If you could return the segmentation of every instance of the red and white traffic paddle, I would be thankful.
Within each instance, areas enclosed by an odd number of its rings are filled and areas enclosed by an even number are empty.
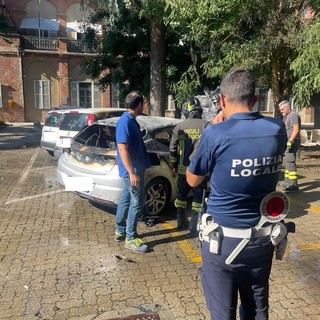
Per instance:
[[[260,205],[260,210],[261,218],[259,222],[255,227],[257,231],[263,227],[266,222],[273,223],[277,223],[285,218],[288,213],[290,208],[289,199],[284,193],[278,191],[274,191],[266,195],[263,199]],[[244,238],[238,245],[234,250],[228,257],[225,262],[226,264],[230,264],[242,250],[250,240],[250,238]]]

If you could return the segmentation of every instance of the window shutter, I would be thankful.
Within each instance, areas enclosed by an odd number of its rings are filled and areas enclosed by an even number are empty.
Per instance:
[[[74,106],[79,106],[79,98],[78,94],[79,90],[79,83],[74,81],[72,81],[71,84],[71,105]]]
[[[34,107],[38,109],[42,109],[42,98],[41,93],[42,85],[40,80],[34,80]]]
[[[93,100],[93,106],[96,108],[100,107],[100,93],[99,86],[94,84],[93,85],[93,92],[94,90],[93,98],[94,102]]]
[[[49,109],[50,107],[50,82],[49,80],[45,80],[43,81],[42,82],[42,90],[43,104],[43,108]]]

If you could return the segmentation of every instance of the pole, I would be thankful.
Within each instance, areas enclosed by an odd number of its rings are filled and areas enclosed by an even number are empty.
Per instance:
[[[41,0],[38,0],[38,33],[39,45],[40,45],[41,29],[40,13],[40,4]]]

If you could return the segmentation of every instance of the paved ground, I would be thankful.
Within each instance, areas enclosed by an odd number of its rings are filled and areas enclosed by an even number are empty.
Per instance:
[[[143,256],[124,249],[123,243],[115,243],[113,239],[114,214],[93,206],[76,195],[64,192],[55,179],[56,161],[43,150],[37,147],[41,128],[30,125],[26,130],[24,139],[15,126],[0,131],[0,275],[0,320],[42,319],[53,320],[87,320],[92,319],[107,320],[127,315],[155,312],[159,314],[161,320],[209,320],[199,277],[200,258],[198,239],[190,237],[187,232],[177,232],[172,207],[161,221],[151,228],[140,222],[139,231],[145,241],[152,246],[152,251]],[[290,194],[291,206],[289,221],[295,221],[298,232],[290,234],[288,249],[282,261],[274,261],[270,283],[270,320],[320,319],[320,252],[319,229],[320,207],[320,166],[314,166],[316,156],[311,159],[304,153],[299,170],[301,192]]]

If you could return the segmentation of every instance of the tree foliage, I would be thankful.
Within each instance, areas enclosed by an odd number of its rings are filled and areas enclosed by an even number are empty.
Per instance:
[[[217,76],[222,77],[229,69],[241,66],[251,70],[257,78],[259,87],[272,88],[275,102],[290,96],[292,92],[292,87],[296,79],[290,68],[292,62],[298,55],[296,44],[296,39],[303,30],[305,25],[303,14],[307,8],[313,8],[315,15],[319,9],[317,1],[294,0],[263,0],[259,1],[245,0],[218,0],[214,1],[202,0],[191,2],[187,0],[167,0],[167,10],[166,23],[173,28],[185,29],[184,39],[193,43],[195,55],[205,62],[197,69],[200,78],[204,75],[210,78]]]
[[[302,108],[310,105],[312,96],[316,94],[320,93],[320,22],[320,18],[318,18],[306,26],[298,39],[296,43],[299,54],[295,61],[291,64],[291,68],[297,80],[293,87],[295,102],[300,108]]]
[[[150,37],[148,21],[144,17],[140,17],[137,12],[126,7],[125,2],[121,1],[109,1],[105,6],[95,6],[95,12],[90,21],[103,23],[103,36],[99,38],[91,28],[86,31],[85,40],[90,49],[94,49],[97,55],[87,58],[83,65],[84,70],[88,73],[95,79],[102,89],[106,89],[109,85],[113,84],[118,85],[122,99],[130,90],[137,90],[147,96],[149,92],[150,83],[149,78],[150,54],[149,45]],[[112,69],[111,73],[106,73],[105,69]],[[92,7],[95,4],[91,3]]]
[[[104,25],[103,38],[97,38],[89,29],[87,33],[87,42],[93,47],[97,47],[98,56],[90,58],[86,61],[85,68],[98,82],[104,88],[112,83],[119,85],[120,91],[124,95],[131,90],[139,90],[148,97],[150,91],[150,74],[152,76],[152,35],[151,22],[165,25],[165,63],[158,67],[166,70],[166,86],[168,93],[173,94],[179,105],[188,96],[201,93],[203,86],[214,88],[228,70],[238,67],[245,67],[255,75],[260,88],[272,89],[275,104],[280,100],[292,96],[293,90],[300,105],[306,106],[313,92],[319,92],[320,82],[318,73],[319,65],[319,42],[310,47],[311,39],[318,37],[319,24],[317,17],[319,10],[318,0],[262,0],[258,1],[246,0],[199,0],[195,1],[185,0],[161,0],[157,1],[147,0],[96,0],[96,8],[93,21],[102,21]],[[112,69],[112,73],[103,73],[107,68]],[[315,66],[313,71],[308,70],[309,66]],[[312,13],[309,17],[305,17],[306,12]]]

